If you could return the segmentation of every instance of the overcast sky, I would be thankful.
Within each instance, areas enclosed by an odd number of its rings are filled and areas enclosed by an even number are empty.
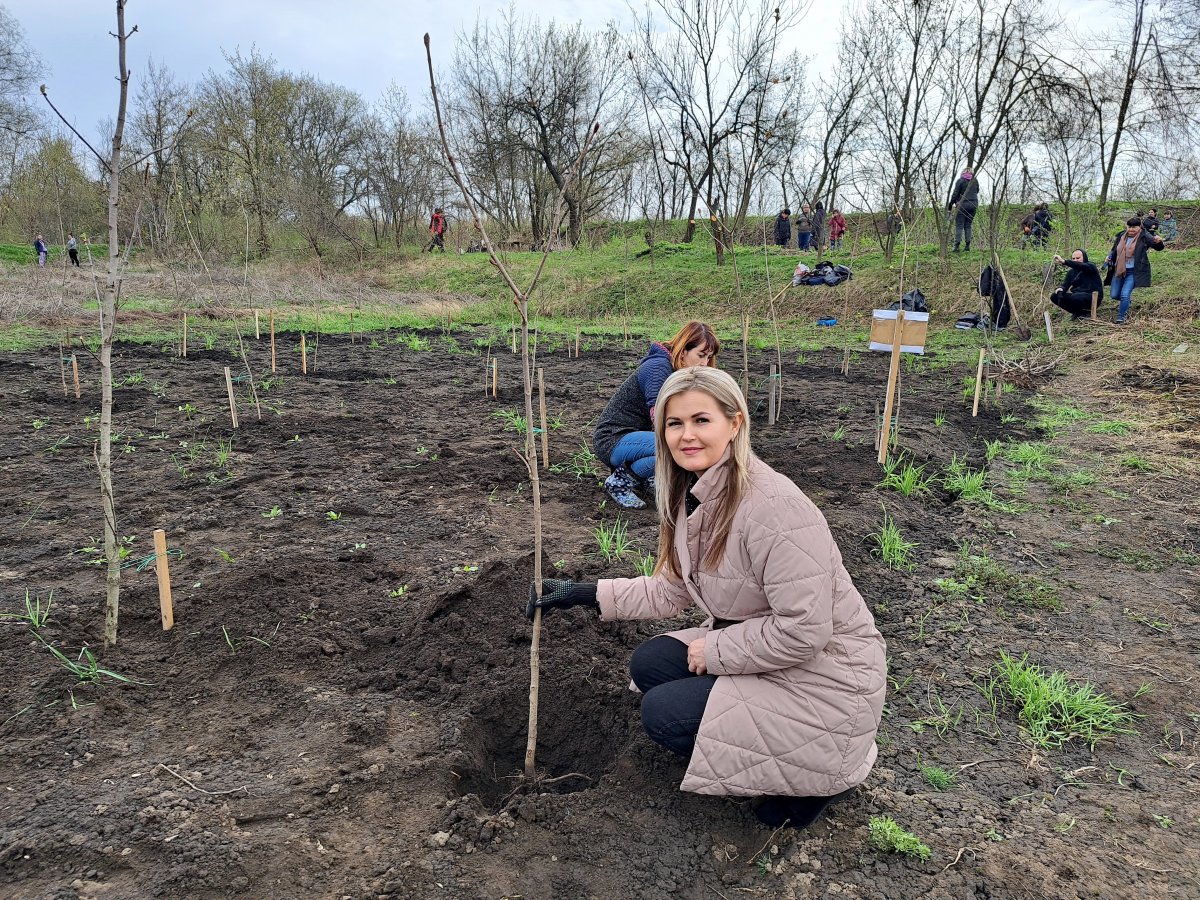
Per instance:
[[[497,18],[508,3],[467,0],[348,0],[337,4],[322,0],[129,0],[126,11],[127,27],[139,27],[129,46],[129,64],[135,80],[143,76],[148,57],[167,65],[179,79],[193,85],[210,70],[225,68],[222,51],[257,49],[273,57],[285,71],[304,73],[356,90],[370,103],[379,99],[392,81],[407,90],[414,109],[423,109],[429,92],[421,35],[430,32],[437,65],[449,65],[456,35],[478,17]],[[28,42],[44,60],[50,97],[86,136],[95,136],[99,121],[114,117],[116,102],[116,43],[108,34],[115,29],[115,3],[110,0],[69,0],[64,4],[32,0],[0,0],[21,24]],[[816,0],[800,25],[790,33],[790,44],[814,58],[814,71],[832,66],[842,18],[851,5],[850,0]],[[626,0],[520,0],[520,14],[597,28],[614,19],[626,30],[634,19]],[[1109,13],[1105,0],[1047,0],[1046,5],[1068,11],[1060,20],[1074,24]],[[34,89],[31,101],[44,108]]]

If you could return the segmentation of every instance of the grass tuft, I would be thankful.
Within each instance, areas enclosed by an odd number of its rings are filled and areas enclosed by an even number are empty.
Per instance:
[[[923,861],[927,861],[933,852],[911,832],[904,830],[889,816],[875,816],[869,820],[869,838],[871,846],[882,851],[918,857]]]

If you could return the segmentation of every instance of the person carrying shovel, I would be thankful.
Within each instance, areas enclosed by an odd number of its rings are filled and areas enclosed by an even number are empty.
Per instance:
[[[642,695],[642,723],[652,740],[689,761],[681,789],[707,795],[749,799],[757,819],[771,827],[807,827],[832,802],[844,797],[868,777],[878,753],[875,742],[886,689],[886,647],[870,612],[843,565],[839,550],[821,511],[789,480],[751,453],[747,404],[733,376],[716,368],[692,367],[672,373],[659,392],[654,422],[657,498],[660,519],[658,563],[652,576],[610,579],[591,584],[544,578],[539,599],[532,585],[526,615],[577,606],[597,611],[602,621],[670,619],[694,604],[708,616],[703,625],[652,637],[635,650],[630,665],[632,680]]]

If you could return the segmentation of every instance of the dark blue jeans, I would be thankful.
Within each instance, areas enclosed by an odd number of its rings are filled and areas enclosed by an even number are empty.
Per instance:
[[[630,663],[631,679],[643,693],[641,712],[644,728],[652,740],[680,756],[690,757],[709,696],[717,676],[695,675],[687,669],[687,645],[671,636],[659,635],[646,641],[635,650]]]
[[[610,463],[613,468],[624,467],[628,469],[638,478],[645,480],[654,475],[656,462],[655,451],[655,438],[653,432],[632,432],[623,436],[618,442],[613,451]]]
[[[812,232],[798,232],[797,237],[797,245],[799,250],[806,251],[810,249],[812,238]]]

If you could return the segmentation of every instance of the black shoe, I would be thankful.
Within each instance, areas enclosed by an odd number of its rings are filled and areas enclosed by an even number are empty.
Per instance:
[[[754,798],[751,803],[751,807],[759,821],[768,827],[777,828],[785,826],[800,829],[807,827],[817,820],[825,809],[832,803],[848,798],[857,788],[851,788],[836,795],[825,797],[805,797],[763,796]]]

